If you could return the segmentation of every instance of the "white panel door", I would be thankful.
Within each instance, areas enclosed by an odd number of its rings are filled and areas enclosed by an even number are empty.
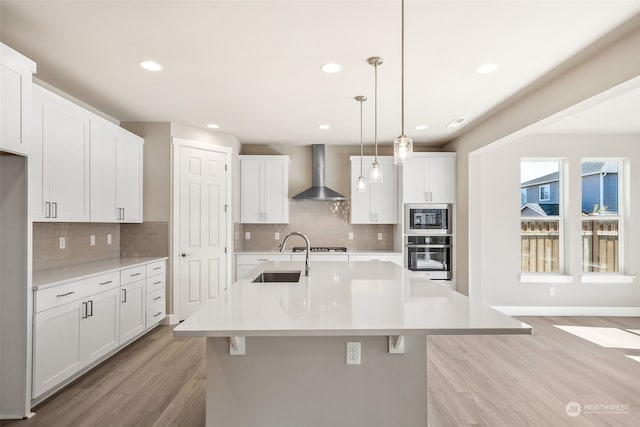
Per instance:
[[[264,221],[264,191],[263,180],[265,163],[264,160],[252,159],[243,159],[240,161],[241,173],[241,223],[259,223]]]
[[[87,318],[81,322],[81,328],[84,362],[87,364],[91,363],[108,353],[119,345],[119,324],[120,292],[119,288],[115,288],[92,296],[86,301],[87,305]]]
[[[76,301],[35,314],[34,334],[33,363],[34,368],[33,389],[32,393],[34,398],[39,396],[82,368],[83,364],[81,346],[81,324],[84,320],[84,304],[80,301]]]
[[[118,129],[118,136],[116,146],[116,206],[118,209],[118,220],[125,222],[142,222],[143,218],[142,206],[143,190],[143,139],[123,129]]]
[[[90,216],[91,222],[115,222],[116,218],[116,137],[114,130],[115,125],[98,118],[92,118],[90,122]]]
[[[227,180],[225,165],[226,154],[182,146],[180,150],[179,177],[179,244],[180,252],[179,273],[180,305],[179,316],[181,321],[199,309],[210,300],[217,297],[225,287],[226,275],[226,215],[225,211]]]
[[[121,344],[126,342],[133,338],[145,330],[145,281],[141,280],[121,287],[120,292],[120,337],[119,341]]]

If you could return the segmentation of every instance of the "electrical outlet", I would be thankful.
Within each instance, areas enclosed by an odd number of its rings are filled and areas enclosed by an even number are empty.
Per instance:
[[[59,249],[65,249],[66,247],[66,238],[64,237],[59,237]]]
[[[378,240],[383,240],[383,233],[378,233],[377,236],[378,236]]]
[[[107,244],[110,245],[112,244],[112,236],[111,234],[107,234]]]
[[[90,235],[90,246],[95,246],[96,242],[95,235]]]
[[[279,232],[275,232],[274,235],[275,240],[280,240],[280,234]]]
[[[245,232],[245,240],[249,240],[251,239],[251,235],[250,232]]]
[[[549,288],[550,296],[555,296],[556,294],[556,289],[555,287],[551,287]]]
[[[348,240],[352,240],[354,239],[354,235],[353,232],[349,232],[348,235]]]
[[[361,365],[361,342],[346,342],[346,365]]]

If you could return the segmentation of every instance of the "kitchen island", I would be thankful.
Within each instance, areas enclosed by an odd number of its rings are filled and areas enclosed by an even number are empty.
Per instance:
[[[250,274],[232,285],[228,291],[173,329],[177,337],[207,337],[207,426],[427,426],[426,336],[437,334],[531,334],[531,327],[390,262],[328,262],[312,262],[310,276],[304,277],[304,262],[267,262],[260,265]],[[253,283],[253,278],[270,271],[303,271],[296,283]],[[360,365],[348,365],[347,345],[350,341],[360,343]]]

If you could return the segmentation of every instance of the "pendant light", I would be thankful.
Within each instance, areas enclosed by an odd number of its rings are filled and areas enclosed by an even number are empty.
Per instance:
[[[374,133],[375,155],[374,161],[370,167],[370,183],[382,183],[383,181],[382,168],[378,162],[377,137],[377,67],[383,64],[383,58],[379,57],[370,57],[367,62],[374,67],[375,84],[374,87]]]
[[[404,97],[405,93],[404,84],[404,17],[405,19],[404,7],[405,1],[401,0],[401,61],[401,127],[402,125],[401,134],[394,141],[394,164],[400,164],[409,162],[411,159],[413,151],[413,139],[405,135]]]
[[[360,149],[360,175],[356,181],[356,188],[357,192],[366,192],[366,181],[363,175],[363,112],[362,114],[363,104],[367,100],[367,96],[360,95],[355,97],[354,99],[360,103]]]

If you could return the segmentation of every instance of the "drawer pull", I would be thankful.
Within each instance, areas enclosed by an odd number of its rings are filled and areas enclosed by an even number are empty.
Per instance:
[[[137,273],[131,274],[130,277],[133,277],[138,276],[142,273],[139,272]]]
[[[55,296],[58,298],[59,298],[71,295],[75,293],[74,291],[69,291],[69,292],[63,294],[59,294]]]
[[[268,259],[266,258],[259,258],[258,261],[268,261]]]
[[[158,270],[162,269],[162,267],[154,267],[153,270]]]
[[[156,317],[162,314],[162,312],[158,312],[158,313],[153,316]]]
[[[100,286],[109,284],[113,282],[114,281],[110,280],[108,281],[99,283]]]
[[[162,299],[162,297],[160,296],[153,298],[154,301]]]
[[[163,282],[161,281],[156,281],[158,282],[154,282],[153,285],[161,284]]]

